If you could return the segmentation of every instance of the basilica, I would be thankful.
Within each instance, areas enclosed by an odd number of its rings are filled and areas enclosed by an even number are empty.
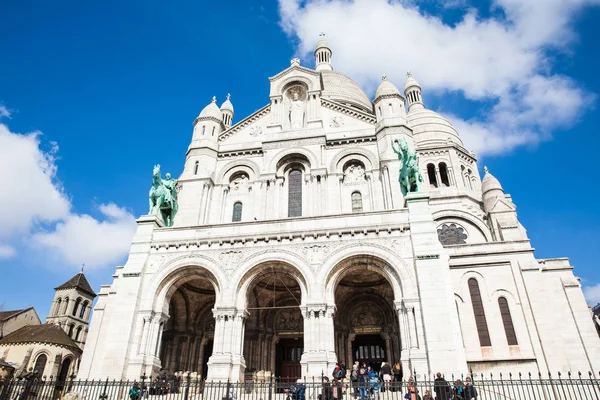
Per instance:
[[[465,147],[453,124],[427,107],[420,84],[409,73],[402,92],[384,76],[372,99],[349,77],[332,69],[332,50],[322,35],[316,47],[314,70],[293,59],[289,67],[271,78],[263,107],[236,122],[230,97],[219,106],[214,97],[193,122],[193,131],[181,174],[169,202],[179,205],[175,215],[164,219],[154,211],[139,218],[126,265],[117,267],[111,283],[100,288],[78,374],[80,379],[139,379],[140,375],[189,371],[209,380],[236,381],[264,375],[292,379],[329,374],[337,361],[348,365],[357,360],[378,367],[382,361],[401,364],[404,370],[418,373],[523,372],[600,371],[600,343],[577,277],[568,259],[538,259],[517,214],[515,202],[487,168],[481,177],[474,153]],[[417,154],[418,190],[405,192],[399,182],[402,158],[397,151],[401,143]]]

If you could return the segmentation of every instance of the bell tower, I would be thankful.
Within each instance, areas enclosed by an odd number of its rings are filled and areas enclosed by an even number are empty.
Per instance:
[[[87,335],[90,315],[92,307],[92,303],[96,295],[85,276],[82,268],[80,272],[61,285],[55,288],[55,293],[53,301],[46,323],[59,325],[76,344],[83,349]]]

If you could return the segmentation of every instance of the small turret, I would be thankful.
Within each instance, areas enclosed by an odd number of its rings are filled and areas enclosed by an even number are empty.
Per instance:
[[[234,115],[234,109],[232,104],[230,100],[230,94],[227,94],[226,101],[221,105],[220,109],[222,116],[222,121],[226,129],[230,128],[232,126],[232,122]]]
[[[194,122],[194,128],[193,141],[209,139],[217,140],[224,127],[222,118],[222,112],[216,104],[216,97],[213,96],[211,103],[206,106],[201,112]]]
[[[408,110],[422,108],[424,108],[422,97],[422,93],[421,88],[419,84],[413,76],[411,72],[407,72],[407,78],[404,89],[405,96],[408,102]]]
[[[497,199],[506,197],[504,191],[500,183],[497,178],[492,175],[489,171],[487,167],[484,167],[485,174],[483,179],[481,188],[484,205],[484,209],[486,212],[490,212],[495,203]]]
[[[377,89],[375,94],[374,105],[377,118],[377,123],[388,118],[395,118],[399,117],[405,119],[406,117],[406,113],[404,105],[404,100],[396,86],[388,80],[386,75],[383,75],[381,83]]]
[[[317,44],[314,54],[316,62],[315,63],[315,71],[332,71],[331,58],[332,52],[325,37],[325,33],[321,33],[320,38]]]

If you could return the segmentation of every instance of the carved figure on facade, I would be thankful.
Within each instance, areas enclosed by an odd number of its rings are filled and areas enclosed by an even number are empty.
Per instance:
[[[302,331],[304,322],[301,314],[299,309],[281,310],[277,316],[276,325],[277,330],[284,331]]]
[[[300,129],[304,128],[305,124],[306,104],[306,94],[304,90],[301,86],[294,86],[288,90],[287,95],[288,99],[289,121],[291,129]]]
[[[418,192],[420,187],[420,183],[423,182],[423,178],[419,170],[416,151],[411,151],[408,146],[403,137],[400,141],[392,141],[391,145],[393,150],[398,156],[399,160],[403,163],[399,171],[399,180],[403,196],[405,196],[409,193],[414,192]],[[399,146],[396,148],[395,143]]]
[[[329,126],[333,128],[336,128],[344,126],[344,122],[343,117],[339,116],[335,116],[330,119]]]
[[[364,304],[354,310],[352,318],[351,323],[353,327],[357,327],[374,326],[380,327],[384,324],[384,319],[380,311],[367,304]]]
[[[231,181],[230,185],[230,189],[232,193],[237,194],[245,194],[248,192],[248,188],[249,180],[248,175],[247,175],[243,173],[238,175]]]
[[[354,184],[361,183],[365,182],[365,170],[363,166],[357,163],[351,164],[345,169],[344,174],[344,184]]]
[[[149,193],[149,215],[157,215],[160,211],[164,224],[169,227],[173,225],[173,220],[178,210],[177,191],[177,180],[171,178],[171,176],[168,172],[165,176],[165,180],[161,179],[160,167],[159,163],[153,167],[153,177],[152,186]]]
[[[261,126],[255,125],[256,126],[252,126],[249,130],[249,134],[252,136],[257,136],[262,134],[263,133],[263,129]]]

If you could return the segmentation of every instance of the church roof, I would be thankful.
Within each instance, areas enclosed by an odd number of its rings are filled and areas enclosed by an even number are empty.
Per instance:
[[[413,131],[414,140],[418,145],[441,144],[446,144],[448,140],[462,146],[463,144],[458,133],[451,123],[439,114],[431,110],[424,108],[418,108],[410,110],[407,114],[407,123]]]
[[[0,322],[2,322],[11,318],[26,311],[34,307],[28,307],[30,308],[15,310],[5,311],[1,311],[0,314]]]
[[[375,99],[382,96],[395,95],[400,95],[400,93],[397,87],[384,76],[381,83],[377,89],[375,95]]]
[[[96,298],[96,294],[92,289],[83,272],[80,272],[74,276],[66,282],[59,286],[54,289],[56,290],[69,289],[74,288],[78,289],[91,295]]]
[[[368,97],[356,82],[347,76],[338,72],[323,70],[321,73],[323,89],[322,97],[331,99],[343,103],[349,103],[369,111],[371,114],[373,109],[372,104]]]
[[[25,326],[7,335],[0,340],[0,345],[31,343],[40,343],[53,344],[66,347],[69,347],[77,351],[81,351],[77,345],[66,333],[60,326],[53,324],[42,324],[40,325],[33,325]]]

